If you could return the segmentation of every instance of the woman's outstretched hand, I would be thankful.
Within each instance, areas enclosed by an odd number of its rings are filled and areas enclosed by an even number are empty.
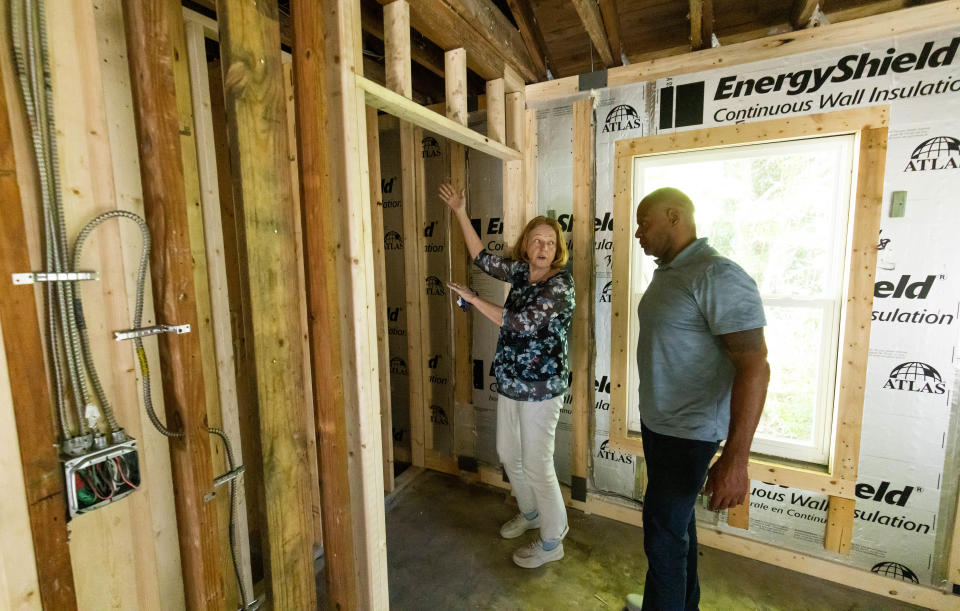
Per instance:
[[[478,294],[468,287],[467,286],[451,282],[447,282],[448,287],[462,297],[465,302],[472,303],[479,297]]]
[[[466,208],[465,190],[461,190],[459,193],[448,183],[440,184],[439,191],[439,195],[442,201],[455,213]]]

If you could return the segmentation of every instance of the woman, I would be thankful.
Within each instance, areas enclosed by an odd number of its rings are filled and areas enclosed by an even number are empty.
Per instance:
[[[499,393],[497,420],[497,450],[518,502],[520,513],[501,527],[500,533],[503,538],[514,538],[533,528],[540,528],[539,540],[515,550],[513,561],[523,568],[534,568],[563,557],[562,539],[568,532],[566,513],[553,461],[555,432],[564,395],[569,386],[568,340],[574,308],[574,287],[571,273],[565,269],[568,253],[559,224],[554,220],[539,215],[526,225],[509,259],[486,252],[467,215],[464,192],[457,193],[450,185],[441,185],[439,192],[441,198],[456,216],[474,264],[488,274],[512,285],[503,308],[482,299],[468,287],[453,283],[447,285],[461,297],[501,328],[493,366]]]

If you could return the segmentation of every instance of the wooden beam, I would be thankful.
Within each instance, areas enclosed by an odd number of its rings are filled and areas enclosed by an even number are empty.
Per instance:
[[[615,64],[617,66],[622,65],[622,59],[625,55],[625,51],[623,47],[620,31],[619,14],[616,7],[615,0],[598,0],[598,2],[604,25],[610,45]]]
[[[499,51],[509,65],[524,74],[531,69],[534,73],[535,81],[546,77],[545,70],[538,70],[535,61],[531,58],[520,32],[491,0],[444,0],[462,19],[466,25],[471,26]]]
[[[537,69],[543,72],[538,80],[545,80],[548,72],[556,71],[557,67],[548,46],[547,46],[535,15],[528,0],[506,0],[516,22],[521,35],[534,64]]]
[[[603,64],[607,67],[619,65],[620,61],[618,56],[615,62],[611,49],[610,42],[605,31],[599,7],[595,0],[572,0],[575,9]]]
[[[494,32],[484,29],[489,23],[489,18],[476,23],[470,22],[453,8],[454,3],[467,14],[493,10],[499,12],[489,0],[476,0],[478,5],[472,8],[466,7],[466,3],[459,0],[420,0],[411,7],[411,25],[441,48],[447,50],[463,47],[467,52],[468,66],[486,80],[501,76],[506,65],[518,71],[525,81],[537,81],[536,72],[517,31],[499,30]],[[519,44],[507,44],[507,40],[515,35]],[[385,5],[392,0],[378,0]]]
[[[503,160],[503,185],[502,189],[504,228],[503,238],[505,251],[511,250],[528,220],[524,218],[523,193],[523,159],[519,157],[515,160]],[[507,93],[505,100],[505,134],[507,146],[520,150],[523,146],[525,104],[524,93]]]
[[[944,28],[960,26],[960,0],[944,0],[932,4],[908,8],[891,13],[794,32],[788,32],[717,48],[708,49],[694,54],[682,54],[645,61],[610,69],[607,74],[609,87],[614,87],[731,66],[871,41],[881,37],[893,37],[928,29],[934,24]],[[574,76],[526,85],[528,103],[537,103],[577,94],[579,90],[579,78]]]
[[[537,143],[537,130],[536,111],[528,108],[525,113],[524,128],[523,170],[524,176],[524,207],[527,218],[532,218],[537,215],[538,207],[538,194],[537,161],[538,156]]]
[[[829,500],[825,532],[824,549],[844,555],[849,555],[851,550],[851,543],[854,524],[856,500],[830,496]]]
[[[703,0],[689,0],[689,11],[688,16],[690,27],[690,32],[689,41],[691,50],[695,51],[703,48],[703,35],[702,31],[703,19]]]
[[[749,497],[745,502],[736,506],[732,507],[727,510],[727,523],[730,527],[748,530],[749,528]]]
[[[48,386],[42,380],[46,367],[44,351],[33,289],[26,287],[12,287],[8,283],[0,293],[0,315],[7,369],[2,375],[8,375],[12,409],[16,431],[30,526],[31,560],[35,560],[39,602],[46,609],[76,610],[77,604],[65,516],[66,504],[63,473],[56,450],[55,429]],[[0,64],[5,92],[0,91],[0,214],[4,219],[0,226],[0,279],[7,284],[12,274],[32,270],[27,248],[28,241],[22,206],[16,159],[19,155],[21,164],[33,164],[25,128],[26,121],[14,81],[8,46],[4,45]],[[8,29],[4,28],[0,37],[6,41]],[[25,554],[21,561],[29,561]],[[11,125],[16,120],[16,131]]]
[[[494,141],[502,144],[505,142],[506,118],[504,83],[504,79],[500,78],[489,81],[486,84],[487,126],[487,135]]]
[[[703,39],[702,44],[702,48],[711,48],[714,30],[714,15],[713,4],[714,0],[703,0],[702,15],[702,33]]]
[[[359,0],[297,0],[293,7],[295,26],[295,65],[305,252],[308,280],[317,419],[320,435],[324,538],[327,578],[327,605],[331,608],[388,608],[386,542],[384,514],[377,347],[376,314],[370,306],[376,303],[366,143],[366,113],[362,95],[355,85],[355,75],[362,70]]]
[[[795,29],[803,29],[807,27],[816,9],[820,5],[819,0],[794,0],[790,15],[790,22]]]
[[[384,241],[382,237],[384,232],[380,159],[378,113],[376,109],[369,106],[366,110],[367,142],[371,212],[371,229],[374,265],[374,274],[376,297],[377,335],[377,347],[379,370],[383,372],[389,372],[389,361],[390,357],[387,314],[387,296]],[[382,444],[384,491],[389,494],[394,488],[394,468],[390,379],[388,375],[381,375],[379,379],[380,399],[381,439]]]
[[[422,284],[424,277],[417,245],[422,225],[422,219],[416,201],[416,177],[417,149],[413,123],[400,121],[401,203],[404,247],[405,293],[405,315],[407,324],[408,386],[411,448],[413,466],[424,467],[424,447],[425,383],[423,343],[420,338],[420,314],[422,307]],[[384,6],[384,37],[387,72],[387,87],[398,95],[401,103],[406,104],[412,88],[409,52],[410,12],[407,0],[398,0]]]
[[[471,342],[471,317],[454,309],[453,315],[454,399],[453,426],[454,430],[454,454],[475,459],[477,452],[476,417],[473,402],[472,359]],[[446,52],[446,117],[466,127],[468,121],[467,102],[467,72],[466,51],[462,48]],[[454,282],[466,285],[469,281],[469,267],[471,262],[462,233],[458,228],[449,229],[452,221],[446,210],[443,224],[450,232],[450,245],[449,249],[451,278]],[[466,189],[467,170],[465,148],[462,144],[451,142],[449,146],[449,173],[451,186],[457,191]]]
[[[170,256],[170,253],[188,253],[190,248],[186,212],[185,191],[172,67],[172,53],[168,3],[161,0],[151,0],[137,3],[123,3],[124,18],[137,130],[146,219],[151,232],[151,275],[158,322],[198,325],[192,264],[189,256]],[[199,340],[195,333],[158,338],[163,374],[163,387],[168,427],[184,434],[181,439],[171,439],[170,446],[186,602],[189,608],[222,608],[225,604],[216,528],[215,507],[204,499],[213,486],[209,439],[205,421],[204,389]]]
[[[410,45],[410,59],[435,75],[442,78],[444,74],[444,52],[430,41],[425,39]],[[385,40],[384,12],[376,0],[362,0],[361,5],[363,31],[383,41]]]
[[[307,447],[304,428],[303,363],[297,282],[277,282],[278,278],[298,278],[295,244],[295,213],[291,190],[286,114],[277,9],[274,4],[257,5],[239,0],[218,0],[221,52],[234,187],[234,200],[243,217],[241,246],[249,264],[248,276],[255,358],[266,511],[271,597],[274,608],[313,608],[316,604],[312,546],[313,530]]]
[[[375,107],[417,126],[469,147],[498,158],[509,161],[521,159],[521,152],[511,147],[501,145],[495,141],[439,114],[424,107],[361,76],[356,76],[356,85],[364,91],[367,104]]]
[[[594,220],[595,216],[594,193],[593,99],[587,99],[573,102],[573,266],[576,308],[574,313],[571,362],[572,384],[570,392],[573,402],[571,476],[583,479],[584,491],[588,474],[589,450],[589,416],[594,404],[593,366],[595,362],[594,319],[594,280],[595,276],[594,245]]]

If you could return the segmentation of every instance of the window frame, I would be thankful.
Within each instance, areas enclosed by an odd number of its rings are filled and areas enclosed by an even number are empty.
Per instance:
[[[854,190],[849,212],[850,238],[846,246],[840,324],[836,406],[829,463],[823,468],[751,454],[748,470],[750,478],[854,501],[858,470],[861,427],[879,230],[881,217],[889,106],[883,105],[760,122],[670,133],[618,141],[615,148],[614,183],[614,218],[620,219],[614,226],[611,340],[611,387],[610,442],[619,449],[643,456],[643,448],[639,432],[627,430],[628,384],[630,350],[623,337],[630,337],[631,322],[636,316],[636,304],[629,287],[630,269],[634,246],[633,158],[642,155],[714,148],[730,145],[780,141],[820,135],[855,134]],[[852,523],[854,502],[831,502],[831,514],[836,506],[837,519],[828,522],[825,546],[829,549],[849,548],[849,527]]]
[[[661,184],[644,185],[637,177],[646,170],[693,163],[713,163],[730,160],[741,160],[773,155],[778,156],[818,153],[837,154],[841,160],[834,191],[837,203],[828,211],[831,233],[826,245],[829,258],[823,271],[826,282],[821,293],[808,297],[770,293],[761,295],[765,309],[771,307],[801,308],[806,311],[816,312],[821,319],[822,329],[817,340],[816,389],[812,413],[813,421],[808,442],[755,435],[751,451],[777,459],[790,460],[817,465],[826,465],[829,460],[833,421],[836,411],[837,360],[840,322],[840,307],[846,274],[844,253],[850,240],[850,210],[853,199],[853,165],[856,159],[855,133],[826,134],[817,134],[782,140],[729,144],[712,148],[664,152],[633,156],[632,190],[634,202]],[[636,246],[630,258],[634,266],[641,265],[641,284],[645,287],[651,278],[651,259],[640,257]],[[634,411],[628,419],[628,426],[637,425],[637,415]],[[639,382],[633,372],[629,380],[632,389]],[[635,334],[630,332],[631,345],[635,351]],[[633,295],[634,299],[642,296],[642,291]]]

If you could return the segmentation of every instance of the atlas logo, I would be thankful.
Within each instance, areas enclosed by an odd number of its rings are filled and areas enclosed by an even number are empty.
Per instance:
[[[608,281],[603,288],[600,295],[599,300],[600,303],[610,303],[612,295],[612,281]]]
[[[403,249],[403,242],[400,234],[396,231],[391,230],[386,233],[384,239],[384,249],[390,251]]]
[[[945,385],[939,372],[928,364],[920,362],[906,362],[899,365],[892,370],[883,388],[888,389],[940,395],[945,393]]]
[[[890,561],[886,561],[875,564],[871,569],[871,572],[883,576],[907,582],[911,582],[915,584],[919,584],[919,578],[912,570],[905,565]]]
[[[874,296],[878,298],[884,298],[891,297],[895,298],[920,299],[925,299],[928,295],[933,285],[937,278],[935,275],[929,275],[923,280],[911,282],[911,276],[908,274],[901,276],[897,284],[887,281],[879,281],[875,283]],[[940,279],[944,278],[941,274]]]
[[[446,295],[446,292],[442,282],[435,276],[428,276],[425,281],[427,295],[438,297],[442,297]]]
[[[408,375],[408,370],[407,365],[404,360],[399,357],[393,357],[390,361],[390,373],[397,375]]]
[[[449,423],[448,418],[444,410],[441,406],[435,405],[430,406],[431,413],[431,417],[430,419],[432,423],[443,425],[448,425]]]
[[[914,149],[906,166],[904,172],[952,169],[960,168],[960,142],[957,138],[946,136],[939,136],[924,141]]]
[[[891,482],[886,481],[882,481],[878,487],[873,486],[865,483],[858,483],[855,488],[855,493],[858,498],[875,501],[897,506],[904,507],[915,489],[913,486],[906,486],[901,490],[891,489]],[[922,492],[921,488],[915,488],[918,493]]]
[[[626,131],[632,129],[641,128],[643,124],[641,118],[632,106],[625,104],[621,104],[616,106],[607,114],[602,132],[603,133]]]
[[[633,464],[633,457],[634,456],[617,451],[608,449],[609,440],[603,440],[595,457],[600,458],[614,462],[625,464]]]
[[[437,140],[431,136],[427,136],[422,139],[422,159],[440,157],[442,154],[441,148]]]

